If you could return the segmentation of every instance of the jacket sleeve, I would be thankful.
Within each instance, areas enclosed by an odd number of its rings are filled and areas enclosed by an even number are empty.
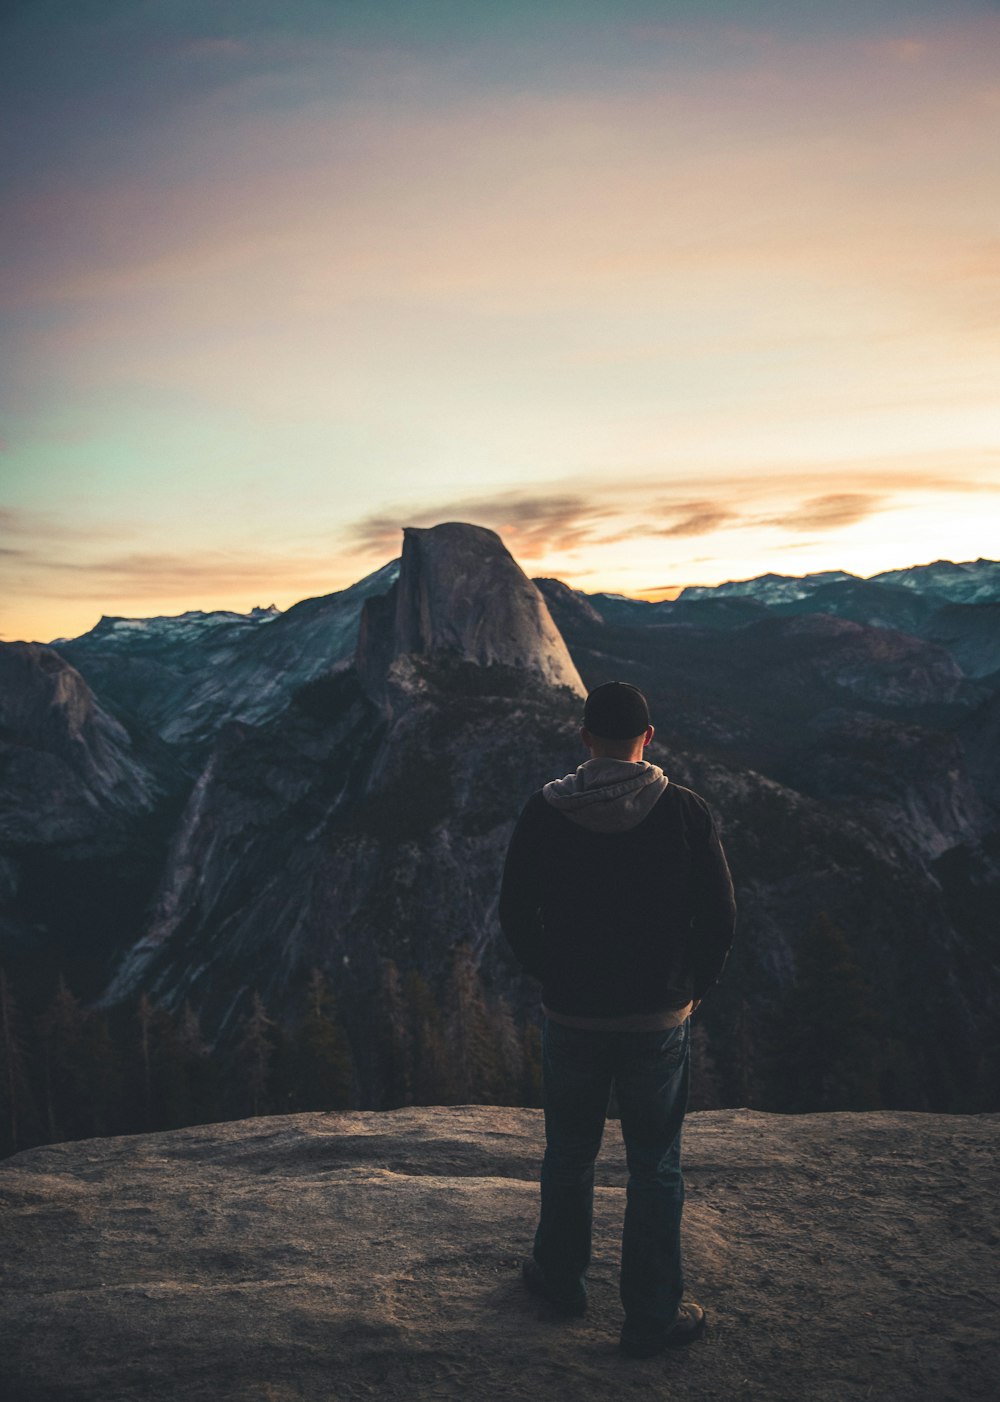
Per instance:
[[[725,855],[710,811],[705,804],[703,829],[693,851],[694,914],[692,923],[694,960],[694,998],[701,999],[709,988],[718,981],[725,965],[734,939],[736,911],[733,883]]]
[[[530,799],[517,820],[509,845],[503,871],[499,901],[499,921],[504,937],[522,968],[531,975],[541,979],[543,967],[543,928],[540,909],[541,905],[537,839],[533,832],[533,803]]]

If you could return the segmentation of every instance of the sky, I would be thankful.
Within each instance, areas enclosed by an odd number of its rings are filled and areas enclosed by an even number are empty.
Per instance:
[[[461,519],[496,529],[524,569],[581,587],[662,599],[688,584],[835,568],[866,575],[915,563],[1000,556],[1000,66],[1000,6],[992,0],[799,1],[365,0],[23,0],[5,5],[0,38],[0,352],[0,638],[45,641],[82,634],[104,614],[134,617],[292,602],[345,587],[399,554],[402,527]]]

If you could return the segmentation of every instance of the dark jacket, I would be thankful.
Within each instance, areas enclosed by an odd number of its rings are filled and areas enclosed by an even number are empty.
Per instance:
[[[499,906],[500,927],[522,967],[542,981],[542,1003],[554,1012],[583,1017],[617,1017],[681,1007],[693,997],[699,1000],[720,975],[734,938],[735,904],[731,877],[708,805],[693,791],[669,782],[644,818],[625,832],[590,831],[547,802],[541,790],[528,800],[514,828],[504,869]]]

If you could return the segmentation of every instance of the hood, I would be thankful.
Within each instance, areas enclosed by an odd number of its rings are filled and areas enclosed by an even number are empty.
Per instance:
[[[545,800],[573,821],[595,832],[623,832],[637,826],[648,814],[667,786],[668,780],[662,769],[647,761],[632,762],[609,758],[594,758],[579,766],[575,772],[545,785],[541,791]]]

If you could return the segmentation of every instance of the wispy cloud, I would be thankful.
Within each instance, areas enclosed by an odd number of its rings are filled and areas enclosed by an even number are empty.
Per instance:
[[[831,530],[855,524],[880,509],[881,499],[875,496],[859,493],[835,493],[811,498],[786,514],[769,520],[766,524],[773,525],[789,530]]]
[[[681,517],[667,526],[658,528],[654,533],[667,537],[696,536],[707,534],[729,523],[738,519],[734,512],[711,501],[695,501],[667,508]]]
[[[495,495],[445,500],[435,506],[376,513],[366,517],[347,530],[346,539],[357,550],[381,550],[394,553],[398,550],[401,530],[405,526],[429,526],[446,521],[461,521],[484,526],[499,533],[515,555],[530,560],[552,553],[574,550],[595,541],[600,526],[620,513],[615,507],[600,499],[579,494],[542,491],[538,493],[501,492]]]
[[[96,601],[107,608],[110,600],[180,599],[190,601],[182,607],[213,607],[210,600],[226,595],[258,592],[260,602],[268,602],[275,591],[299,590],[301,598],[310,592],[333,592],[338,586],[334,581],[334,568],[329,556],[304,557],[300,552],[201,551],[181,552],[138,551],[86,560],[38,559],[40,577],[32,592],[38,597],[52,599],[71,597]]]
[[[631,539],[679,540],[706,536],[719,529],[743,532],[829,532],[856,524],[877,513],[897,507],[915,495],[991,493],[995,490],[990,474],[957,476],[951,466],[929,460],[906,464],[863,463],[854,467],[839,463],[813,464],[795,469],[766,464],[754,473],[713,473],[714,498],[680,495],[705,484],[705,475],[675,473],[678,496],[665,497],[652,491],[649,476],[620,474],[605,482],[588,479],[582,487],[525,489],[397,506],[368,515],[347,526],[341,538],[351,555],[398,554],[401,530],[407,525],[426,527],[446,521],[464,521],[497,531],[516,557],[530,563],[560,555],[593,554]],[[826,491],[835,482],[850,490]],[[786,542],[776,540],[773,548],[785,548]]]

